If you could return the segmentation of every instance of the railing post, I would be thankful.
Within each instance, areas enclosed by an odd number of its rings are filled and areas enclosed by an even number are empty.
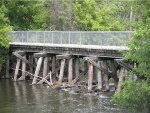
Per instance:
[[[62,43],[62,34],[63,32],[61,30],[61,45]]]
[[[53,43],[53,31],[51,31],[52,33],[52,45]]]
[[[27,33],[27,43],[28,41],[28,31],[26,31]]]
[[[82,32],[80,30],[80,46],[81,44],[81,34]]]
[[[21,36],[22,39],[21,39],[23,43],[23,32],[22,33],[22,38]]]
[[[44,33],[44,44],[45,42],[45,31],[43,31]]]
[[[69,45],[70,43],[70,30],[69,32]]]

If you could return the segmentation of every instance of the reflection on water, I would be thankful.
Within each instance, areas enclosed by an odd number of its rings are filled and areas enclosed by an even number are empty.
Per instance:
[[[73,92],[68,92],[57,90],[51,89],[41,85],[30,85],[30,81],[12,82],[14,81],[8,80],[0,80],[0,113],[127,113],[120,110],[114,105],[112,103],[110,100],[111,93],[99,94],[82,94],[77,94]]]

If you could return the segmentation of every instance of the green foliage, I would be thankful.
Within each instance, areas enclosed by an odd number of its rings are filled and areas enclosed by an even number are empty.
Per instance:
[[[133,113],[149,113],[150,111],[150,87],[148,83],[146,82],[140,82],[132,81],[128,81],[123,84],[123,88],[121,92],[115,94],[113,98],[113,101],[120,105],[122,107],[127,109]]]
[[[4,60],[4,55],[8,52],[9,46],[10,37],[7,35],[8,31],[11,31],[11,27],[9,25],[9,21],[7,17],[5,15],[7,11],[6,7],[0,3],[0,62],[1,64]]]
[[[141,19],[137,24],[137,28],[134,34],[134,35],[131,40],[129,46],[129,50],[125,55],[126,59],[129,59],[138,63],[138,67],[135,70],[141,74],[142,75],[146,77],[150,82],[150,69],[149,71],[150,67],[150,2],[145,2],[141,5],[144,6],[142,5],[146,6],[143,8],[143,14],[142,12],[141,16],[142,14]]]
[[[102,30],[100,31],[117,30],[122,30],[123,28],[123,27],[120,23],[119,19],[114,17],[113,15],[115,14],[115,8],[116,8],[113,3],[109,4],[110,3],[102,1],[90,0],[85,0],[81,1],[76,1],[74,6],[75,14],[75,20],[77,27],[81,30],[89,31],[90,30],[95,31]]]
[[[22,1],[18,0],[13,0],[9,1],[5,1],[4,3],[8,10],[7,15],[10,21],[10,25],[13,26],[14,30],[34,30],[39,29],[37,30],[43,29],[47,29],[45,28],[49,27],[49,24],[48,24],[50,20],[48,19],[50,11],[46,11],[44,8],[44,2],[40,0],[36,1],[32,0],[29,0],[25,1],[27,0]]]

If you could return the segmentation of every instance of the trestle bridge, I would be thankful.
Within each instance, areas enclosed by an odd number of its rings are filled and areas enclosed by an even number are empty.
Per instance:
[[[132,31],[15,31],[11,34],[12,40],[10,43],[10,54],[6,57],[8,57],[6,65],[6,77],[12,76],[14,81],[26,80],[26,76],[33,74],[32,83],[33,84],[39,84],[46,83],[51,86],[58,87],[70,87],[84,80],[86,84],[88,91],[92,91],[94,88],[100,91],[105,91],[109,90],[109,78],[113,78],[116,88],[120,89],[120,84],[118,84],[123,78],[124,73],[126,69],[130,70],[126,63],[122,61],[122,51],[127,51],[128,49],[127,45],[132,35]],[[13,68],[14,69],[13,74],[9,71]]]

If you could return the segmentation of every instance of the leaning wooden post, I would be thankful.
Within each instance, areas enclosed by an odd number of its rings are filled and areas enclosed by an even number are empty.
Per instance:
[[[33,79],[32,84],[36,84],[37,80],[36,76],[38,76],[40,71],[41,66],[43,58],[44,57],[40,57],[38,60],[36,69],[34,74],[34,78]]]
[[[122,83],[125,76],[124,74],[125,70],[123,67],[121,67],[119,76],[119,80],[117,90],[117,92],[120,92],[122,87]]]
[[[20,59],[17,58],[17,61],[15,71],[14,77],[14,81],[17,81],[18,72],[19,72],[20,63]]]
[[[22,76],[17,80],[25,80],[26,74],[26,64],[23,60],[22,63]],[[26,59],[26,55],[25,55],[22,57]]]
[[[73,58],[69,59],[68,72],[68,84],[71,84],[72,83],[73,75],[73,59],[71,59]]]
[[[76,58],[75,61],[75,75],[76,77],[79,76],[79,58]]]
[[[102,73],[102,71],[98,69],[97,70],[97,77],[98,85],[97,86],[98,90],[100,90],[101,91],[103,86]],[[98,61],[97,65],[98,63],[98,66],[101,66],[102,62],[103,61]]]
[[[59,86],[62,84],[64,72],[65,64],[66,59],[62,59],[61,61],[60,72],[58,83],[58,87]]]
[[[105,83],[105,91],[108,91],[109,89],[109,84],[108,75],[104,74],[103,78]],[[107,66],[106,61],[103,61],[103,65],[107,70]]]
[[[91,92],[92,88],[93,75],[93,66],[90,62],[88,66],[89,66],[88,69],[89,67],[88,74],[88,91]]]

